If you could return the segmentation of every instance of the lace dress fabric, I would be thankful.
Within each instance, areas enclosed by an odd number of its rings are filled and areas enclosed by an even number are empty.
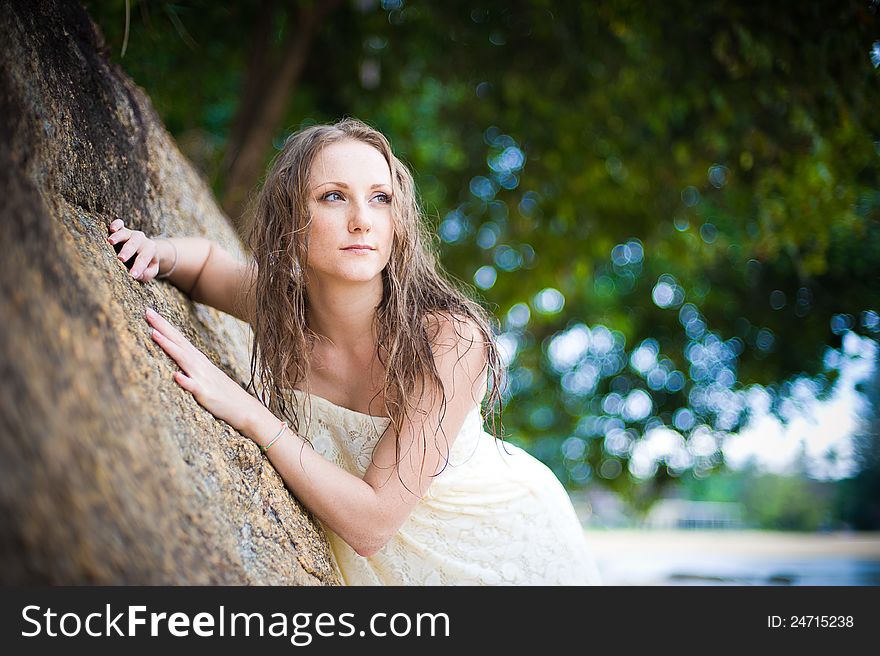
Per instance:
[[[473,407],[451,448],[449,464],[436,478],[396,535],[374,556],[362,557],[324,525],[341,577],[347,585],[578,585],[601,584],[600,577],[582,528],[566,492],[550,469],[514,444],[497,442],[484,428],[479,406]],[[364,414],[336,405],[323,398],[296,390],[290,390],[300,412],[300,432],[309,438],[317,452],[349,472],[362,477],[370,465],[372,451],[391,419]]]

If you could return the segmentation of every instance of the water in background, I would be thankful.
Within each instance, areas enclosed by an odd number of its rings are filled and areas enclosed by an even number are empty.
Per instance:
[[[880,561],[837,557],[800,558],[760,557],[727,557],[689,553],[685,555],[643,553],[645,554],[597,554],[597,562],[606,585],[746,585],[869,586],[880,585]]]
[[[715,585],[880,586],[880,532],[796,532],[753,530],[744,526],[734,504],[695,502],[673,499],[658,503],[647,520],[638,525],[626,515],[620,503],[606,495],[594,494],[591,500],[574,495],[573,504],[581,520],[598,566],[607,585]]]

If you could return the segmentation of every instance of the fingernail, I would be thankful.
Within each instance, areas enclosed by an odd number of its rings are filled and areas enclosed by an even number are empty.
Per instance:
[[[139,278],[140,276],[140,272],[138,271],[132,271],[132,274],[131,274],[133,278]]]
[[[153,309],[148,307],[146,310],[146,314],[151,317],[153,317],[157,316],[157,314]]]

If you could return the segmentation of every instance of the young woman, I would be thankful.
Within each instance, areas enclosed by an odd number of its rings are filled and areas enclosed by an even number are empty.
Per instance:
[[[148,310],[153,339],[181,367],[174,380],[210,412],[253,440],[265,453],[292,492],[324,525],[342,578],[348,584],[598,584],[597,570],[566,491],[547,467],[514,445],[503,443],[484,430],[480,404],[487,392],[489,370],[494,373],[487,409],[499,400],[499,359],[488,314],[450,282],[432,253],[410,174],[382,134],[357,120],[347,119],[332,125],[311,126],[291,136],[270,168],[244,237],[253,261],[243,265],[208,240],[188,238],[154,240],[116,220],[110,226],[110,243],[124,245],[118,255],[124,262],[136,255],[130,274],[142,282],[164,277],[197,301],[237,316],[253,327],[252,379],[259,378],[255,397],[219,370],[164,318]]]

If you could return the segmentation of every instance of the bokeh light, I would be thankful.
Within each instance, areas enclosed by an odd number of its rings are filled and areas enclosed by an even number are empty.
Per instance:
[[[533,300],[533,305],[536,311],[543,314],[555,314],[560,312],[564,306],[565,302],[565,298],[559,290],[552,288],[545,288],[536,295]]]
[[[485,290],[491,288],[495,283],[497,279],[497,271],[493,266],[485,265],[476,270],[473,276],[474,283],[480,288]]]

